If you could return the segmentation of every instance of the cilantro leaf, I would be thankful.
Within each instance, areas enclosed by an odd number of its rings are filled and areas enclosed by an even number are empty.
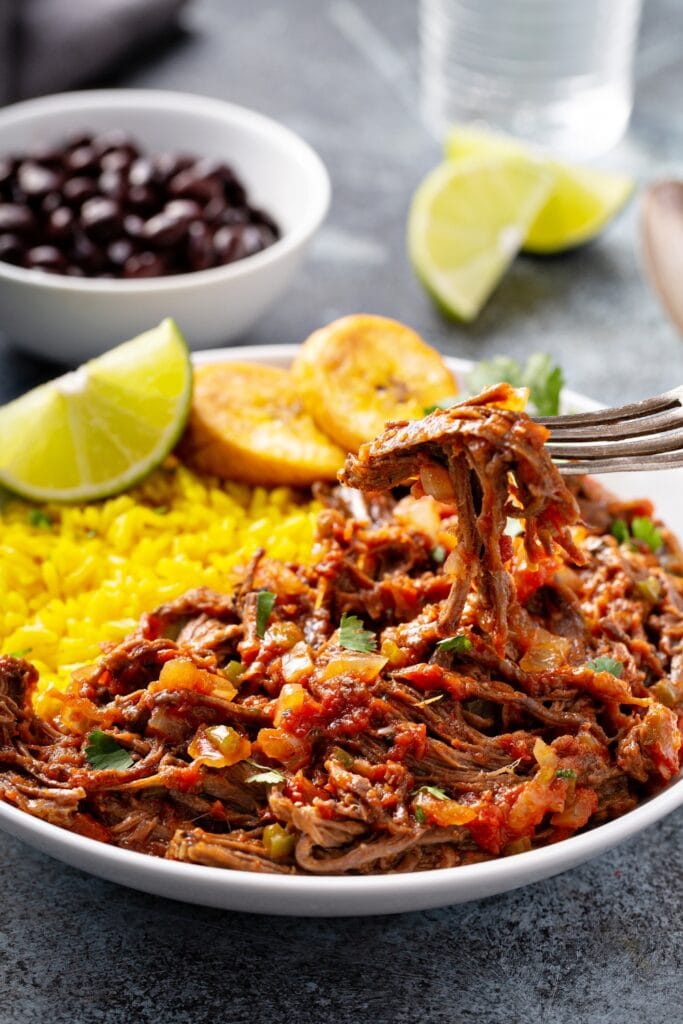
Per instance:
[[[444,546],[440,544],[436,544],[431,550],[430,554],[433,561],[437,564],[442,564],[445,560],[447,555],[446,550]]]
[[[439,800],[448,800],[449,798],[443,789],[435,786],[424,785],[413,791],[413,795],[418,795],[423,792],[428,794]]]
[[[85,752],[87,761],[92,768],[99,770],[114,770],[123,771],[133,766],[134,762],[128,751],[109,735],[100,730],[95,730],[87,736],[88,742]]]
[[[516,388],[522,385],[522,372],[520,364],[514,359],[504,356],[498,356],[488,360],[482,360],[475,364],[468,376],[467,382],[469,390],[473,393],[477,393],[489,386],[497,384],[503,381],[509,383]]]
[[[369,653],[375,650],[377,643],[375,635],[370,631],[364,629],[362,621],[357,616],[344,613],[341,618],[339,630],[339,643],[342,648],[364,653]]]
[[[33,527],[47,528],[52,526],[52,521],[48,515],[45,512],[38,508],[32,508],[28,513],[28,521]]]
[[[549,416],[559,414],[560,396],[564,384],[564,380],[561,368],[553,364],[546,353],[535,353],[530,356],[524,366],[511,357],[501,356],[479,362],[473,368],[468,377],[468,387],[472,393],[476,393],[491,385],[497,384],[503,381],[509,383],[514,387],[528,387],[530,392],[530,400],[539,415]]]
[[[414,814],[416,821],[420,824],[424,824],[426,821],[426,814],[423,808],[418,806],[414,809]]]
[[[622,518],[618,518],[613,520],[610,527],[610,532],[620,544],[626,543],[629,539],[630,535],[628,524]]]
[[[552,416],[559,414],[560,396],[564,383],[561,367],[553,365],[549,356],[544,353],[535,353],[529,357],[522,373],[522,384],[530,388],[530,399],[539,415],[544,416]]]
[[[276,595],[268,590],[262,590],[258,592],[256,612],[256,631],[259,638],[263,639],[271,612],[275,603]]]
[[[285,781],[285,775],[276,769],[260,765],[253,761],[247,760],[248,765],[260,770],[246,778],[247,783],[277,784]]]
[[[450,408],[457,404],[461,399],[456,396],[452,396],[441,400],[429,406],[425,407],[423,411],[424,415],[427,415],[436,410],[445,410]]]
[[[437,642],[437,648],[442,651],[452,651],[456,653],[463,653],[471,650],[473,645],[471,640],[466,635],[456,635]]]
[[[577,776],[576,772],[572,769],[568,768],[558,768],[555,773],[556,778],[559,778],[567,780],[575,780]]]
[[[586,667],[595,672],[608,672],[617,678],[621,677],[623,670],[623,663],[608,656],[601,656],[586,662]]]
[[[653,552],[657,552],[663,545],[663,537],[661,532],[652,521],[649,517],[634,517],[631,524],[631,530],[634,538],[648,545]]]

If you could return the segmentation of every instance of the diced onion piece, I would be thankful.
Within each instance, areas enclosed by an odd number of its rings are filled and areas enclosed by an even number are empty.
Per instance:
[[[520,668],[526,672],[536,673],[554,671],[566,664],[569,651],[569,639],[557,636],[542,628],[538,627],[533,637],[532,643],[520,661]]]
[[[314,667],[309,646],[303,641],[299,641],[286,653],[282,657],[282,674],[287,683],[297,683],[302,679],[310,675]]]
[[[431,822],[443,827],[466,825],[478,817],[476,808],[461,804],[451,799],[440,799],[425,792],[420,792],[417,796],[415,803],[424,813]]]
[[[431,496],[438,501],[447,502],[451,501],[454,497],[454,491],[453,484],[445,467],[435,463],[428,463],[420,468],[420,482],[426,494]]]
[[[81,697],[67,697],[60,709],[59,718],[61,725],[70,732],[77,734],[85,734],[90,732],[94,725],[98,724],[101,719],[101,713],[95,704],[87,698]]]
[[[278,697],[274,717],[274,722],[275,726],[279,726],[282,722],[283,718],[287,713],[302,707],[305,701],[306,696],[306,692],[301,684],[297,683],[286,683],[282,688]]]
[[[196,764],[203,764],[214,768],[229,767],[249,757],[251,753],[251,742],[232,727],[224,725],[208,726],[200,726],[188,746],[188,753],[193,759]]]
[[[285,732],[279,728],[262,728],[259,732],[257,738],[258,745],[262,752],[268,757],[283,764],[292,769],[301,767],[308,762],[310,751],[310,744],[305,740]]]
[[[552,815],[550,820],[553,826],[575,830],[584,826],[597,809],[598,805],[598,799],[594,790],[586,787],[578,787],[574,799],[570,806],[563,810]]]
[[[296,623],[289,621],[276,621],[266,630],[265,639],[270,646],[279,652],[283,652],[291,650],[297,643],[303,639],[303,634],[301,629]]]
[[[296,841],[296,836],[288,831],[278,823],[274,823],[266,826],[263,831],[263,844],[266,852],[269,857],[274,860],[282,860],[288,858],[292,854]]]
[[[166,662],[162,667],[158,680],[150,683],[148,689],[151,694],[165,690],[191,690],[201,693],[213,695],[230,702],[238,690],[226,679],[222,676],[199,668],[190,658],[176,658]]]
[[[322,670],[322,679],[326,680],[332,678],[346,674],[351,674],[365,682],[373,682],[379,675],[389,659],[380,654],[346,651],[334,656]]]
[[[394,510],[394,517],[404,526],[428,537],[435,542],[441,529],[441,517],[437,503],[432,495],[428,494],[420,498],[415,498],[409,495],[399,501]]]

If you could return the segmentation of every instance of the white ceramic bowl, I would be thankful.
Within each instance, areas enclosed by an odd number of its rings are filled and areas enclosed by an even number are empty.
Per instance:
[[[58,142],[76,130],[104,131],[117,128],[132,134],[148,152],[175,151],[223,159],[232,166],[247,188],[252,203],[269,211],[281,227],[283,237],[267,250],[227,266],[187,274],[140,280],[80,279],[24,269],[0,261],[0,328],[16,346],[40,355],[74,364],[96,355],[171,316],[176,320],[192,348],[204,348],[226,343],[244,333],[282,294],[301,262],[306,246],[328,211],[330,191],[329,178],[322,162],[305,142],[283,126],[255,112],[214,99],[180,93],[146,90],[99,90],[61,94],[17,104],[0,111],[0,154],[20,153],[38,142]]]
[[[419,910],[475,900],[543,880],[595,857],[628,839],[683,805],[683,778],[679,775],[664,791],[620,817],[581,834],[533,851],[465,866],[419,872],[362,876],[297,876],[243,872],[169,861],[111,846],[64,830],[0,802],[0,828],[14,835],[40,851],[97,876],[153,894],[219,908],[270,914],[313,916],[339,916],[385,914]],[[604,481],[625,498],[650,497],[669,525],[683,536],[683,473],[675,470],[650,473],[615,474]],[[195,354],[195,363],[240,360],[287,367],[297,351],[293,346],[267,346]],[[565,408],[584,411],[598,406],[584,397],[564,391]],[[473,364],[451,358],[447,361],[458,377],[467,373]],[[5,876],[0,882],[9,895],[10,880]]]

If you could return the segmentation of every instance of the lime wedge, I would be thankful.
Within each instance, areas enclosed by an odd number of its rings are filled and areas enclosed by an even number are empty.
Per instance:
[[[521,246],[531,224],[548,198],[552,184],[552,175],[544,166],[512,154],[465,158],[441,164],[425,178],[415,193],[408,218],[408,249],[411,260],[420,279],[446,313],[462,320],[472,320],[478,313]]]
[[[538,163],[541,159],[553,178],[553,186],[547,200],[530,226],[522,247],[525,252],[539,254],[555,254],[575,248],[592,240],[599,235],[609,221],[624,207],[634,190],[634,181],[629,177],[584,167],[565,165],[549,158],[545,158],[513,139],[467,126],[456,126],[449,134],[445,146],[447,158],[454,161],[469,160],[474,157],[507,158],[514,156]]]
[[[177,442],[188,415],[192,390],[192,369],[186,344],[175,323],[168,319],[155,328],[56,379],[38,387],[0,409],[0,485],[32,501],[87,501],[107,497],[131,486],[161,462]]]

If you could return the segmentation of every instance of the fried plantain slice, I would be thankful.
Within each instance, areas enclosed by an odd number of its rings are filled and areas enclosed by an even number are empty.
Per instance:
[[[425,343],[414,330],[398,322],[381,316],[358,314],[339,319],[316,331],[301,346],[292,367],[292,375],[308,410],[321,430],[345,449],[356,453],[362,443],[382,433],[387,421],[419,418],[431,406],[458,393],[456,381],[440,354]]]
[[[320,431],[307,411],[288,371],[270,366],[245,363],[205,364],[195,369],[193,399],[187,428],[179,449],[179,456],[197,469],[220,476],[253,484],[307,486],[317,480],[333,480],[344,462],[345,453]]]

